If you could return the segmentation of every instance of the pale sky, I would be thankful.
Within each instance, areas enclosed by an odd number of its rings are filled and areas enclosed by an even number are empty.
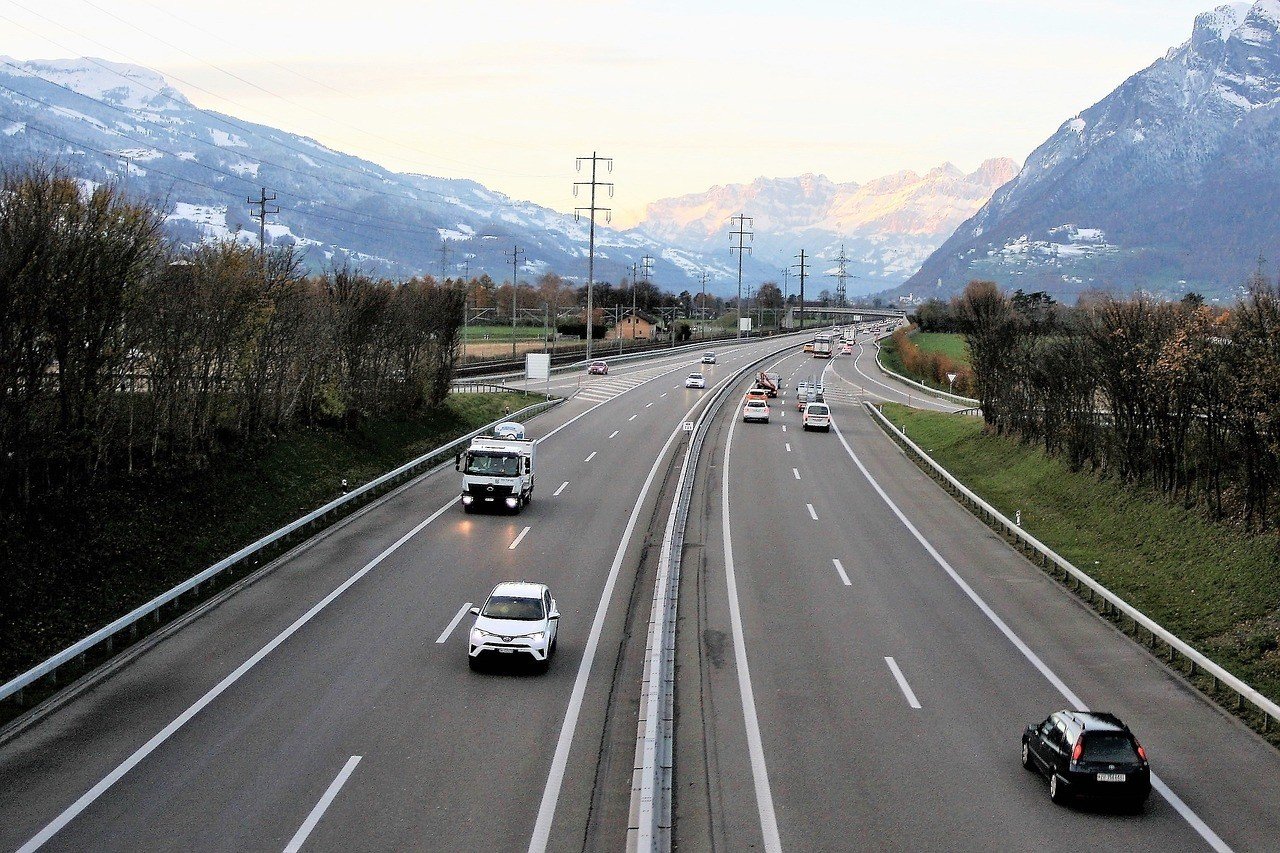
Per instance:
[[[510,195],[564,211],[573,208],[574,157],[597,151],[615,159],[614,224],[630,225],[654,199],[706,190],[714,185],[815,172],[839,181],[862,181],[904,169],[924,171],[948,160],[969,171],[990,156],[1011,156],[1020,162],[1064,121],[1190,36],[1194,15],[1216,5],[1210,0],[875,0],[628,2],[624,0],[444,0],[336,2],[109,0],[0,0],[0,53],[28,60],[90,55],[156,68],[198,105],[299,133],[399,171],[470,178]]]

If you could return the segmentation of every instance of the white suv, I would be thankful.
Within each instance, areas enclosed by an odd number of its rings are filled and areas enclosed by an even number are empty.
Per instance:
[[[769,423],[770,412],[770,408],[765,400],[759,399],[748,399],[744,406],[742,415],[744,422],[756,421],[765,423]]]
[[[469,633],[469,667],[478,670],[481,657],[528,656],[545,672],[555,651],[560,617],[555,601],[544,584],[524,582],[505,582],[497,585],[481,607],[473,607],[470,612],[477,617]]]
[[[807,405],[804,410],[802,420],[803,430],[818,429],[829,432],[831,428],[831,418],[829,408],[825,403],[814,402]]]

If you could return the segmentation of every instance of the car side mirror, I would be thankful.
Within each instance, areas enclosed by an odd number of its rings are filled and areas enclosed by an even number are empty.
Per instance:
[[[455,455],[455,470],[461,470],[461,458],[463,454],[459,453]]]
[[[480,615],[480,607],[472,607],[468,610],[470,614],[478,616]]]
[[[553,609],[550,613],[548,618],[552,620],[557,620],[561,617],[558,611]]]

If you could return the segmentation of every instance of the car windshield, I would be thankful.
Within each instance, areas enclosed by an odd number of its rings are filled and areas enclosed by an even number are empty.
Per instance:
[[[689,379],[695,380],[699,380],[703,379],[702,375],[698,373],[690,374]]]
[[[472,452],[468,454],[468,462],[465,473],[478,475],[511,477],[519,475],[519,457],[511,455],[502,455]]]
[[[766,404],[762,401],[758,400],[752,400],[747,403],[747,408],[765,408]]]
[[[812,415],[824,415],[828,414],[827,406],[816,404],[806,407],[806,413]]]
[[[1132,763],[1140,761],[1130,737],[1120,733],[1109,733],[1103,732],[1086,735],[1083,756],[1083,760],[1093,762],[1118,763]]]
[[[482,612],[482,616],[499,619],[526,621],[540,620],[545,617],[541,598],[535,598],[495,595],[491,595]]]

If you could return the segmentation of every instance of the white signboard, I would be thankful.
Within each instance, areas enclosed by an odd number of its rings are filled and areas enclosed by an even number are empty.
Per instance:
[[[546,353],[528,353],[526,356],[526,378],[529,380],[548,380],[550,368],[550,354]]]
[[[752,318],[748,317],[743,317],[739,319],[739,330],[746,332],[750,332],[752,328]]]

